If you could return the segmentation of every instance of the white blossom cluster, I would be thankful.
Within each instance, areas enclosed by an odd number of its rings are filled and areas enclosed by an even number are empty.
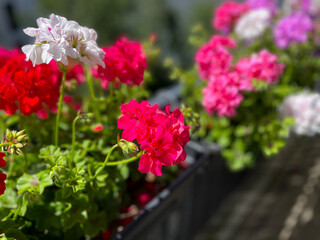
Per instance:
[[[28,35],[36,38],[34,45],[27,45],[22,47],[22,51],[26,54],[28,61],[29,59],[35,64],[48,63],[53,59],[58,62],[68,65],[68,57],[78,60],[90,66],[98,64],[105,67],[103,60],[105,55],[104,51],[100,48],[98,46],[96,42],[97,34],[95,30],[80,26],[76,21],[69,21],[65,18],[54,14],[51,14],[49,19],[45,18],[38,18],[37,21],[38,28],[32,28],[30,27],[23,30]]]
[[[241,40],[242,39],[247,39],[245,40],[255,39],[262,35],[263,33],[269,25],[271,14],[268,9],[263,8],[259,8],[259,9],[252,10],[242,16],[237,22],[235,28],[235,32]]]
[[[292,116],[295,120],[295,124],[293,130],[296,134],[303,135],[312,136],[316,134],[320,133],[320,94],[316,93],[308,93],[304,92],[304,93],[295,94],[288,96],[278,108],[280,116],[285,117]]]

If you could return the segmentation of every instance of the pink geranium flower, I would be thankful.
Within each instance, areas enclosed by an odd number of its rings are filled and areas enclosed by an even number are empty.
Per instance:
[[[201,78],[204,79],[209,79],[210,76],[222,73],[228,71],[231,66],[232,59],[232,55],[228,52],[227,48],[232,48],[236,47],[236,43],[233,39],[226,37],[217,36],[213,36],[209,42],[202,46],[199,50],[196,55],[196,60]]]
[[[213,114],[216,110],[219,116],[224,116],[231,117],[236,114],[236,109],[240,104],[243,99],[243,97],[240,91],[238,83],[234,79],[236,73],[228,73],[212,76],[209,80],[208,84],[203,90],[203,99],[202,103],[208,113],[209,114]]]
[[[216,9],[215,14],[213,21],[213,25],[216,29],[221,31],[224,33],[228,33],[231,31],[235,24],[238,19],[245,13],[249,10],[249,6],[245,3],[239,3],[231,1],[226,1],[228,2],[224,2],[221,6]]]
[[[254,79],[262,81],[266,81],[268,84],[272,83],[277,82],[279,77],[282,73],[284,68],[284,64],[279,64],[278,61],[277,55],[270,53],[266,50],[261,50],[258,54],[254,54],[249,58],[244,58],[240,60],[236,66],[236,71],[238,71],[240,75],[245,76],[250,79]]]

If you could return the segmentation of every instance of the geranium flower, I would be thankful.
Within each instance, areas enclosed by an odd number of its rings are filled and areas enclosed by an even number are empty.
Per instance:
[[[79,64],[72,64],[70,67],[70,64],[67,72],[66,75],[66,80],[68,81],[72,80],[76,80],[78,86],[84,83],[85,81],[85,77],[84,72],[83,65],[78,63]]]
[[[98,46],[96,42],[97,37],[97,33],[92,29],[80,26],[76,21],[69,21],[65,18],[54,14],[51,14],[49,19],[45,18],[38,18],[37,21],[38,28],[27,28],[23,31],[28,35],[36,38],[35,43],[36,44],[23,46],[22,50],[26,55],[28,60],[30,59],[34,65],[44,63],[48,64],[53,59],[58,62],[68,65],[68,57],[78,60],[91,66],[98,64],[104,67],[105,66],[103,61],[104,53]]]
[[[295,125],[293,126],[293,130],[296,134],[301,135],[313,136],[320,133],[320,95],[317,93],[312,93],[302,92],[304,93],[294,94],[286,97],[282,104],[278,108],[279,115],[283,118],[286,117],[293,117],[295,121]]]
[[[267,9],[263,8],[258,8],[260,9],[253,10],[248,12],[241,17],[240,18],[237,22],[235,27],[235,31],[238,36],[242,39],[255,39],[263,34],[263,33],[269,25],[269,21],[271,16],[269,11]]]
[[[289,46],[293,43],[302,43],[308,40],[308,33],[312,30],[312,26],[313,26],[311,18],[306,14],[299,12],[283,18],[278,22],[274,29],[273,35],[274,33],[275,42],[278,47],[283,49],[288,47]]]
[[[44,110],[50,110],[54,111],[59,95],[59,86],[61,75],[55,62],[51,62],[48,64],[43,64],[33,67],[31,61],[25,61],[25,55],[14,49],[12,56],[8,58],[5,64],[0,67],[0,109],[4,110],[7,114],[14,114],[19,109],[23,115],[29,115],[36,112],[38,116],[44,116]]]
[[[140,146],[145,152],[140,159],[138,170],[143,173],[151,172],[156,175],[160,175],[162,174],[161,170],[163,165],[170,166],[176,164],[178,164],[186,159],[186,153],[184,149],[185,144],[189,141],[189,131],[190,127],[184,125],[183,121],[184,119],[183,115],[180,110],[176,109],[170,114],[169,107],[166,107],[166,113],[159,110],[157,105],[152,106],[146,101],[139,103],[132,99],[128,104],[122,104],[121,109],[123,116],[120,117],[118,121],[118,128],[123,129],[122,138],[128,141],[132,141],[136,139]]]
[[[8,176],[4,173],[1,173],[0,171],[0,195],[3,195],[5,191],[6,187],[5,185],[5,181],[7,177]]]
[[[215,15],[213,21],[213,25],[216,29],[221,31],[224,33],[228,33],[232,30],[234,25],[241,16],[249,10],[249,6],[245,3],[239,3],[231,1],[226,1],[228,2],[225,2],[219,7],[215,10]]]
[[[7,155],[5,153],[1,152],[0,153],[0,167],[5,167],[6,165],[6,160],[5,162],[4,157]]]
[[[209,80],[208,84],[203,90],[203,99],[202,103],[208,113],[209,114],[213,114],[216,110],[219,116],[224,116],[231,117],[236,114],[236,109],[240,104],[242,102],[243,98],[241,91],[237,85],[234,80],[234,76],[235,72],[233,73],[229,73],[211,76]]]
[[[266,81],[268,84],[272,83],[277,82],[279,77],[282,73],[284,68],[284,64],[279,64],[278,61],[277,55],[269,53],[267,50],[261,50],[258,54],[254,54],[249,58],[242,58],[238,63],[235,68],[235,69],[242,77],[246,77],[250,79],[254,79],[262,81]]]
[[[5,181],[7,177],[7,175],[1,172],[0,173],[0,195],[4,194],[5,188],[6,190],[5,184],[4,180]],[[5,153],[1,152],[0,153],[0,167],[5,167],[6,165],[6,160],[5,162],[4,158],[6,155]]]
[[[97,78],[101,78],[101,83],[103,88],[108,88],[108,83],[117,80],[122,83],[134,85],[140,85],[143,79],[144,72],[147,66],[145,54],[140,43],[129,41],[123,37],[115,43],[115,45],[108,48],[102,48],[106,56],[104,59],[105,69],[99,66],[92,69],[93,75]]]
[[[234,48],[236,45],[235,41],[231,38],[218,36],[213,36],[210,41],[202,46],[197,53],[195,59],[198,65],[199,72],[202,79],[209,79],[213,75],[222,73],[228,71],[231,66],[232,59],[232,55],[228,52],[227,48]]]

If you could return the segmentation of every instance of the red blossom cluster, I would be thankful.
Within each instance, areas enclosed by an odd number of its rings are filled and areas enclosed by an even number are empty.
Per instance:
[[[68,70],[66,74],[66,80],[76,80],[78,86],[84,83],[85,82],[85,78],[83,66],[81,63],[74,64],[72,61],[71,64],[68,65]]]
[[[231,1],[226,1],[228,2],[225,2],[219,7],[215,10],[215,16],[213,20],[213,25],[216,29],[221,31],[224,33],[229,33],[232,29],[235,24],[240,17],[249,10],[249,8],[248,4],[244,3],[239,3]]]
[[[189,141],[189,126],[185,126],[184,122],[184,117],[180,110],[176,108],[171,114],[168,105],[165,109],[166,113],[159,110],[157,105],[152,106],[146,101],[139,103],[132,99],[128,104],[122,104],[121,107],[122,116],[118,119],[118,128],[123,129],[122,138],[130,142],[136,139],[140,146],[145,152],[141,157],[139,165],[139,171],[143,173],[150,172],[158,176],[162,174],[161,171],[162,165],[170,166],[184,161],[186,157],[186,153],[184,149],[185,144]]]
[[[4,194],[4,192],[6,188],[5,183],[5,179],[6,181],[7,175],[5,173],[1,172],[0,173],[0,195]],[[5,153],[1,152],[0,153],[0,167],[5,167],[6,165],[6,160],[5,162],[4,158],[6,155]]]
[[[19,109],[22,114],[29,115],[36,112],[39,118],[47,118],[47,110],[55,111],[57,101],[59,94],[59,87],[61,75],[55,62],[53,61],[48,64],[40,64],[33,67],[31,61],[26,61],[26,56],[17,50],[9,51],[1,49],[0,54],[0,109],[4,110],[7,114],[14,114]]]
[[[93,75],[97,78],[101,78],[101,83],[103,88],[107,90],[109,82],[117,81],[122,83],[134,85],[140,85],[143,79],[144,72],[147,66],[145,54],[140,43],[129,41],[123,36],[120,40],[115,43],[115,45],[108,48],[102,48],[105,53],[104,64],[105,62],[105,68],[99,66],[92,69]]]

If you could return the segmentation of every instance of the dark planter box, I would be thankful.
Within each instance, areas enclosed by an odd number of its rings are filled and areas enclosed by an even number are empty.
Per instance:
[[[232,173],[226,168],[224,159],[219,155],[219,149],[216,145],[200,144],[196,142],[190,142],[187,146],[188,157],[186,161],[193,162],[190,167],[177,178],[168,188],[164,190],[147,205],[140,214],[136,216],[134,220],[112,239],[137,240],[178,240],[182,239],[187,240],[191,239],[200,231],[207,221],[216,211],[229,194],[242,180],[246,172]]]

